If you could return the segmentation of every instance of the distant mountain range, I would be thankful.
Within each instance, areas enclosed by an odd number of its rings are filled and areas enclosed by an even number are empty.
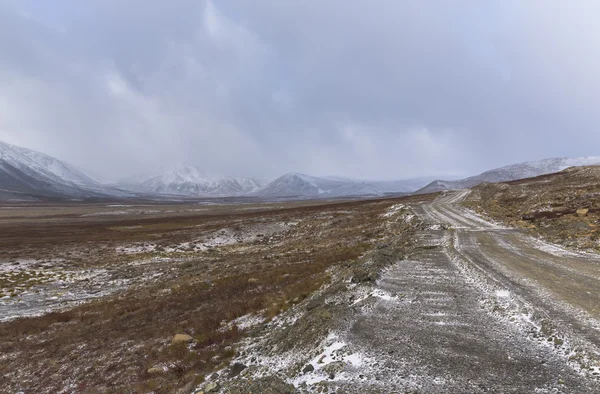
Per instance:
[[[163,169],[159,174],[134,182],[124,183],[119,185],[120,187],[140,193],[166,195],[196,197],[200,196],[205,197],[215,197],[246,196],[251,195],[259,190],[266,182],[253,178],[235,177],[225,177],[207,173],[187,164],[180,163]]]
[[[233,177],[225,177],[207,173],[187,164],[178,164],[162,170],[158,175],[145,178],[135,182],[128,182],[118,185],[122,188],[145,194],[195,197],[254,197],[266,199],[273,198],[329,198],[359,196],[380,196],[388,194],[409,193],[426,184],[431,178],[418,180],[396,181],[359,181],[341,177],[318,177],[295,173],[288,173],[270,182],[255,178]]]
[[[557,158],[512,165],[488,171],[476,176],[460,180],[436,181],[430,182],[435,178],[423,178],[393,181],[379,181],[357,180],[341,177],[319,177],[296,173],[289,173],[270,181],[253,178],[221,176],[204,172],[188,164],[178,164],[164,169],[157,174],[113,185],[103,185],[72,166],[42,153],[0,142],[0,200],[32,200],[52,198],[64,199],[115,198],[139,197],[168,199],[175,198],[251,197],[259,199],[299,199],[365,197],[435,192],[445,190],[469,188],[484,182],[502,182],[536,176],[559,171],[572,166],[600,164],[600,157],[589,157],[572,159]]]
[[[471,188],[485,182],[493,183],[500,182],[505,182],[548,174],[558,172],[570,167],[579,166],[596,165],[600,165],[600,157],[582,157],[580,158],[553,158],[510,165],[487,171],[475,176],[459,180],[450,181],[436,180],[416,192],[418,194],[431,193],[446,190],[454,190]]]
[[[264,197],[279,197],[328,198],[346,197],[357,196],[382,196],[390,194],[408,194],[414,191],[431,180],[431,178],[427,178],[395,181],[363,181],[340,177],[316,177],[303,174],[293,173],[288,173],[274,180],[259,190],[254,193],[254,195]]]

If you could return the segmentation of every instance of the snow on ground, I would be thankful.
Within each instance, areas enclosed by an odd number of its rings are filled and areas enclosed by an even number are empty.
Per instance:
[[[57,264],[63,263],[66,261],[63,259],[49,259],[45,260],[33,259],[19,259],[12,261],[0,261],[0,273],[29,270],[33,268],[37,268],[40,269],[53,267]]]
[[[348,373],[344,372],[339,373],[332,376],[324,370],[327,366],[335,362],[342,363],[345,368],[358,368],[364,365],[367,360],[364,355],[348,351],[347,345],[344,341],[340,340],[337,334],[331,333],[326,340],[323,348],[320,353],[309,362],[314,370],[300,375],[293,379],[291,383],[296,387],[305,384],[309,386],[325,381],[340,381],[348,379]]]
[[[257,225],[243,231],[239,231],[229,228],[225,228],[212,232],[188,242],[179,243],[165,246],[147,242],[134,244],[123,245],[116,248],[117,254],[133,255],[138,254],[159,252],[166,253],[179,253],[200,252],[215,248],[265,240],[269,242],[276,240],[278,236],[300,223],[298,222],[282,222],[270,225]]]
[[[265,318],[264,317],[252,314],[248,314],[238,318],[234,320],[230,323],[231,326],[235,325],[238,329],[243,330],[250,329],[259,325],[265,322]]]
[[[360,295],[358,299],[354,301],[351,305],[352,306],[359,304],[364,301],[372,297],[378,298],[387,301],[393,301],[398,300],[399,296],[392,295],[380,288],[377,288],[370,290],[364,294]]]
[[[150,210],[120,210],[116,211],[106,211],[90,213],[81,215],[81,217],[90,217],[109,216],[113,216],[136,215],[151,215],[163,213],[167,213],[170,211]]]
[[[19,284],[9,289],[11,294],[0,298],[0,322],[11,320],[15,318],[29,316],[38,316],[53,310],[70,307],[95,298],[103,297],[127,286],[127,280],[111,280],[106,270],[102,269],[77,271],[58,269],[58,268],[40,272],[35,270],[25,271],[6,271],[4,275],[13,274],[22,276],[12,276],[16,279],[20,280]],[[23,275],[31,275],[31,279],[23,280]],[[38,275],[34,275],[37,271]]]
[[[598,255],[581,251],[576,251],[568,250],[558,245],[550,243],[538,238],[528,237],[527,242],[530,246],[536,249],[546,252],[555,256],[564,257],[580,257],[593,258],[597,259]]]
[[[391,206],[385,214],[383,214],[383,217],[386,218],[390,218],[405,208],[406,207],[402,204],[396,204],[392,206]]]
[[[146,253],[150,253],[155,251],[157,245],[146,243],[141,244],[136,244],[128,246],[121,246],[116,248],[116,252],[119,254],[126,254],[126,255]]]

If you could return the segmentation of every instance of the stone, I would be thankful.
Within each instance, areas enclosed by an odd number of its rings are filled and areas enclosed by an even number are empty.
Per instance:
[[[234,363],[231,367],[230,369],[229,376],[232,378],[237,376],[243,371],[247,368],[244,364],[238,363]]]
[[[217,393],[220,389],[221,388],[219,384],[215,382],[211,383],[208,383],[204,388],[204,393]]]
[[[589,209],[585,208],[587,209],[578,209],[576,212],[577,216],[582,217],[584,217],[588,215],[589,211]]]
[[[535,219],[535,217],[533,213],[527,213],[522,216],[522,220],[525,221],[531,221]]]
[[[323,372],[324,372],[331,378],[329,379],[334,379],[335,376],[340,373],[345,369],[346,365],[346,363],[341,361],[337,361],[329,364],[323,367]]]
[[[332,316],[330,311],[326,309],[322,309],[317,312],[317,316],[322,320],[328,320],[332,319]]]
[[[304,374],[312,372],[315,370],[314,366],[311,364],[309,364],[305,366],[302,371]]]
[[[306,309],[308,311],[310,311],[318,307],[321,303],[317,300],[316,299],[311,301],[307,304]]]
[[[353,271],[352,283],[356,283],[375,282],[377,279],[377,274],[363,267],[358,267],[360,268],[355,268]]]
[[[182,343],[189,343],[193,341],[193,339],[190,335],[184,334],[177,334],[173,337],[172,341],[172,345],[176,345]]]

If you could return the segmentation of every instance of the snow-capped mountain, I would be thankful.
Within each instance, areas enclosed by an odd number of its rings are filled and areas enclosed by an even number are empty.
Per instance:
[[[204,172],[193,166],[186,164],[180,163],[163,169],[158,175],[152,176],[137,182],[132,182],[122,185],[124,188],[138,192],[150,194],[172,195],[192,197],[213,197],[240,196],[249,195],[255,192],[261,188],[264,183],[259,180],[251,178],[235,177],[225,177]]]
[[[72,167],[56,159],[41,153],[2,142],[0,142],[0,197],[7,198],[13,198],[29,196],[62,197],[73,197],[98,196],[97,192],[86,190],[83,186],[97,187],[97,185],[93,180]]]
[[[600,157],[582,157],[578,158],[553,158],[510,165],[496,169],[490,170],[475,176],[467,178],[461,180],[451,181],[436,180],[415,193],[431,193],[446,190],[454,190],[474,187],[485,182],[505,182],[548,174],[561,171],[567,168],[575,166],[600,165]]]
[[[97,186],[99,182],[97,182],[82,172],[67,164],[57,159],[42,153],[25,148],[14,146],[12,148],[29,159],[37,165],[53,174],[62,180],[62,181],[84,186]]]
[[[296,197],[303,198],[327,198],[361,196],[381,196],[387,194],[391,194],[410,193],[421,187],[432,179],[389,181],[368,181],[354,180],[342,177],[318,177],[296,173],[288,173],[276,179],[255,193],[256,196],[271,198],[277,197],[281,198],[285,197],[290,198]]]

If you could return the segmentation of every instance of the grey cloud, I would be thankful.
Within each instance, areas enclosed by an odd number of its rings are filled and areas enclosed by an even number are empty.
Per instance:
[[[468,174],[511,162],[554,156],[594,155],[600,140],[598,111],[600,46],[594,15],[599,11],[593,1],[567,5],[559,1],[537,2],[504,1],[474,2],[457,7],[455,2],[390,1],[352,2],[337,0],[282,1],[270,0],[242,1],[89,1],[61,0],[47,4],[7,1],[0,5],[0,115],[0,139],[45,151],[111,178],[152,170],[175,161],[184,161],[221,173],[273,176],[288,171],[376,178],[396,178],[434,174]]]

